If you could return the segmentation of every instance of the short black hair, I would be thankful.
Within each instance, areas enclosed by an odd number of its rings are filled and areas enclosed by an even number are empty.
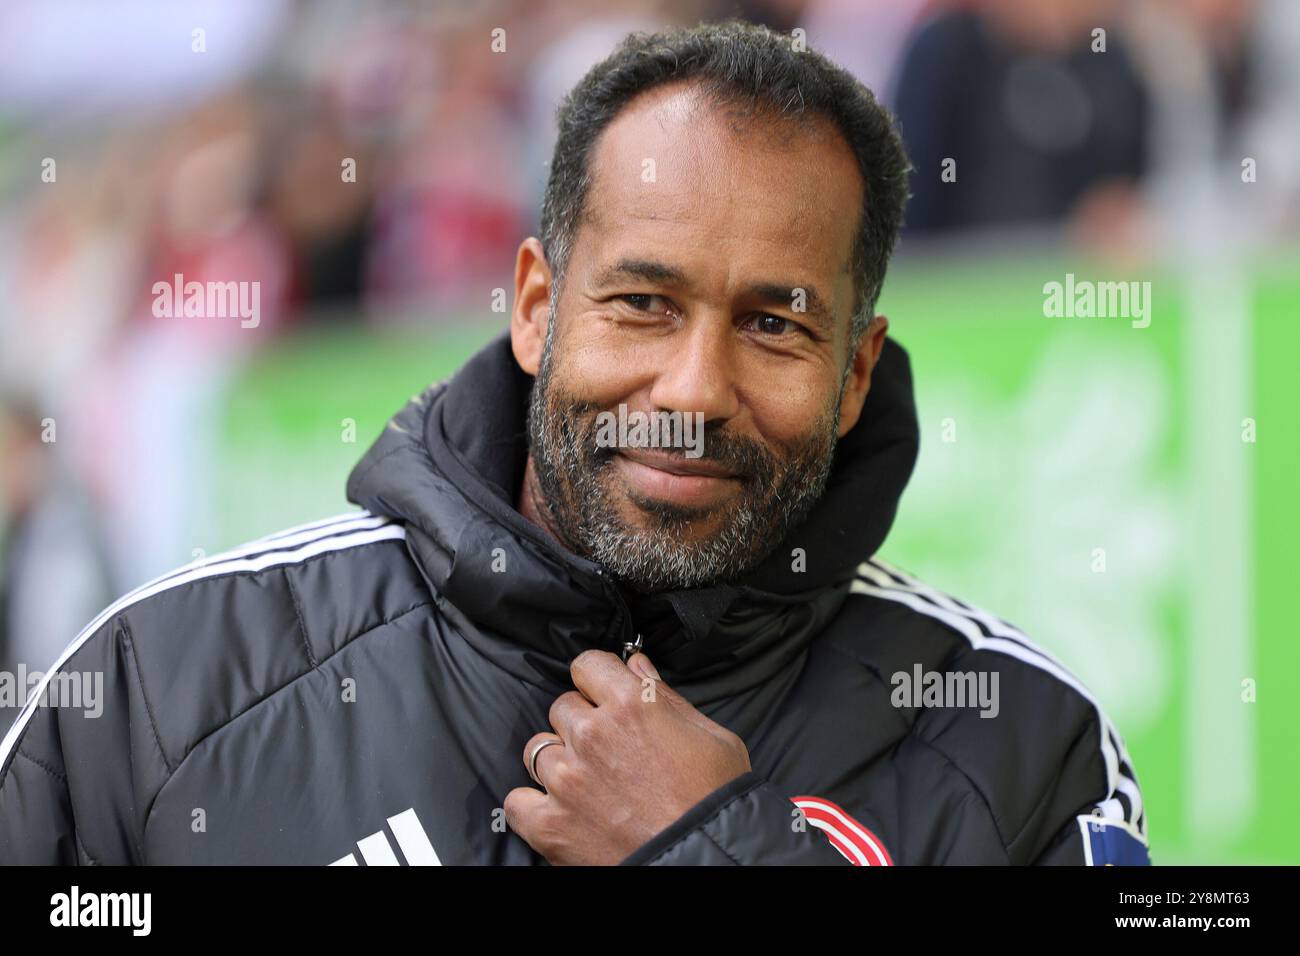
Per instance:
[[[610,56],[592,68],[563,100],[558,112],[559,129],[543,202],[540,239],[557,289],[562,282],[593,178],[589,166],[591,152],[602,131],[631,100],[650,89],[677,81],[699,80],[706,94],[717,102],[738,103],[781,119],[798,119],[810,115],[828,118],[844,136],[855,155],[864,183],[864,199],[850,261],[857,301],[849,336],[855,345],[871,319],[903,219],[911,166],[892,116],[863,84],[817,51],[796,48],[794,38],[751,23],[729,20],[663,32],[630,34]]]

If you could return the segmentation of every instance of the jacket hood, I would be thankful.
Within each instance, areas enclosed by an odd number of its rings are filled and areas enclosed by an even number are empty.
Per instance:
[[[919,439],[909,362],[904,349],[887,339],[860,420],[839,442],[825,493],[807,517],[750,575],[730,585],[639,595],[618,584],[608,571],[562,547],[516,510],[527,454],[526,413],[533,380],[515,363],[508,334],[499,335],[448,380],[429,387],[398,412],[349,476],[348,500],[405,523],[408,549],[432,589],[439,611],[479,650],[525,681],[566,684],[569,661],[583,650],[593,647],[617,652],[641,634],[642,646],[665,679],[697,704],[754,686],[793,662],[842,605],[858,565],[873,555],[884,541],[916,459]],[[804,550],[801,570],[791,556],[795,547]]]

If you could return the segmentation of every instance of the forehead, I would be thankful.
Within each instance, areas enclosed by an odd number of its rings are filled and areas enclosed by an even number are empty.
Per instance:
[[[591,155],[592,182],[578,242],[594,265],[630,255],[668,257],[700,281],[789,279],[820,282],[838,311],[852,308],[849,257],[862,206],[863,186],[857,163],[847,142],[830,121],[822,117],[776,118],[766,115],[746,116],[735,107],[717,103],[688,83],[655,88],[632,101],[604,130]]]

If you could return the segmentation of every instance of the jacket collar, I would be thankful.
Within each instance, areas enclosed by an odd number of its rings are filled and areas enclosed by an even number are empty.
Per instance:
[[[568,663],[582,650],[593,647],[616,651],[640,633],[645,649],[667,681],[697,703],[729,696],[762,682],[794,661],[841,606],[858,565],[876,552],[888,532],[917,455],[918,435],[909,364],[904,349],[887,339],[861,419],[838,443],[835,463],[824,496],[801,526],[744,580],[725,586],[637,595],[616,584],[602,567],[564,549],[515,509],[527,454],[526,411],[533,380],[515,362],[506,333],[479,351],[449,380],[429,387],[399,411],[348,478],[348,500],[406,523],[408,548],[435,595],[440,610],[475,648],[524,681],[566,684]],[[804,549],[803,570],[791,559],[794,548]]]

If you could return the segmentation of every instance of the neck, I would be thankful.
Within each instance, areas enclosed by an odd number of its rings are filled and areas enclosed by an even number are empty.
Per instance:
[[[533,457],[530,452],[527,459],[517,509],[525,518],[540,528],[554,541],[566,549],[573,550],[558,529],[551,511],[540,486],[535,467]]]

